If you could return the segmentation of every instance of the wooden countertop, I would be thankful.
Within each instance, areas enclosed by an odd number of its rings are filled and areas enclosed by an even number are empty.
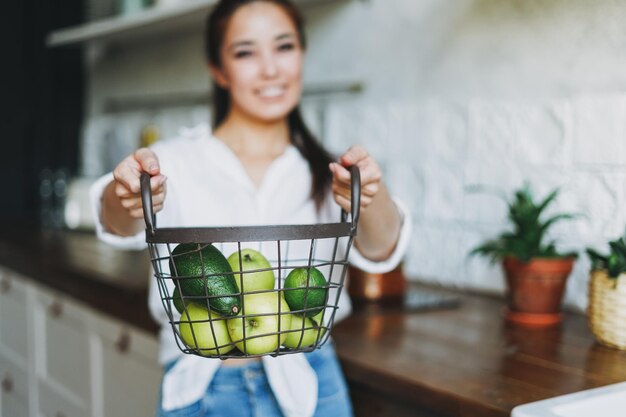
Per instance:
[[[588,330],[584,316],[570,313],[559,327],[544,329],[527,329],[506,326],[502,318],[502,300],[464,294],[457,309],[413,313],[391,312],[373,313],[367,309],[355,310],[354,314],[334,327],[333,336],[343,366],[351,386],[373,394],[360,396],[356,408],[360,415],[385,415],[371,399],[383,397],[412,416],[507,417],[515,405],[626,380],[626,353],[598,345]],[[149,275],[148,253],[116,250],[96,240],[92,233],[45,231],[13,225],[0,228],[0,264],[36,281],[84,302],[105,313],[155,334],[158,329],[147,310],[147,290]]]
[[[103,312],[149,332],[156,333],[159,328],[150,315],[147,306],[147,292],[149,276],[149,257],[147,251],[130,251],[118,250],[96,239],[93,232],[74,232],[59,230],[40,230],[32,225],[6,224],[0,227],[0,265],[53,289],[62,292]]]
[[[595,342],[587,326],[585,315],[566,313],[564,322],[559,326],[540,329],[515,327],[506,324],[502,317],[503,301],[479,296],[463,295],[458,309],[407,314],[395,313],[373,315],[358,311],[335,327],[333,334],[341,361],[348,379],[353,383],[389,396],[389,400],[403,402],[408,406],[415,405],[434,412],[433,414],[406,414],[411,415],[469,417],[508,417],[515,406],[551,397],[619,382],[626,381],[626,352],[602,346]],[[377,413],[361,413],[372,416]]]

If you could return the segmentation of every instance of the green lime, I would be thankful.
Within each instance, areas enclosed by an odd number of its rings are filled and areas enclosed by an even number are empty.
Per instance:
[[[170,270],[177,283],[183,296],[198,297],[209,296],[208,300],[212,310],[224,315],[235,315],[240,311],[241,297],[231,268],[227,260],[219,250],[210,244],[204,246],[193,243],[180,244],[173,250],[170,260]]]
[[[292,311],[307,317],[312,317],[319,313],[326,304],[328,296],[327,282],[324,276],[318,269],[313,267],[309,268],[297,268],[291,271],[287,276],[284,283],[285,292],[284,297]],[[305,310],[298,313],[297,310]]]

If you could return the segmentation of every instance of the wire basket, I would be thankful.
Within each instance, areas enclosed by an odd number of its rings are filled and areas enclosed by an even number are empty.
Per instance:
[[[157,228],[152,202],[149,174],[143,173],[141,177],[141,193],[149,252],[161,299],[179,349],[184,353],[219,359],[260,357],[266,355],[277,356],[294,353],[312,351],[322,346],[328,339],[335,317],[348,266],[348,255],[357,230],[360,204],[360,177],[358,167],[352,166],[351,171],[351,214],[341,210],[341,221],[337,223],[292,225],[186,228]]]

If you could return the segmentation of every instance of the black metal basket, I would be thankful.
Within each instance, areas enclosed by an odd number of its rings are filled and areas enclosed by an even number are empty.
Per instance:
[[[186,228],[157,228],[153,209],[149,175],[145,173],[141,175],[141,193],[149,252],[161,299],[178,346],[182,352],[210,358],[247,358],[267,355],[276,356],[293,353],[311,351],[322,346],[330,335],[348,267],[348,256],[357,228],[360,204],[360,177],[358,167],[352,166],[351,171],[351,216],[341,210],[341,222],[321,224]],[[267,274],[272,274],[274,279],[273,288],[268,288],[270,279]],[[252,266],[243,266],[251,261]],[[261,257],[269,263],[263,264]]]

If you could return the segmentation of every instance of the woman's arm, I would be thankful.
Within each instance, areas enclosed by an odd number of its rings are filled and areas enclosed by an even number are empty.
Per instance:
[[[160,168],[156,154],[147,148],[141,148],[121,161],[113,171],[114,180],[105,188],[102,198],[101,219],[103,224],[108,231],[121,236],[131,236],[143,229],[143,214],[141,198],[140,177],[142,172],[147,172],[152,176],[151,184],[154,213],[162,209],[166,191],[165,183],[166,177],[160,173]]]
[[[361,212],[355,245],[364,257],[373,261],[381,261],[387,259],[392,253],[398,240],[402,223],[402,219],[399,211],[390,196],[382,181],[382,173],[378,165],[365,149],[359,146],[354,146],[341,156],[338,163],[331,163],[329,167],[333,175],[332,189],[335,200],[346,212],[350,212],[351,202],[350,174],[346,167],[354,165],[359,166],[361,177]]]

